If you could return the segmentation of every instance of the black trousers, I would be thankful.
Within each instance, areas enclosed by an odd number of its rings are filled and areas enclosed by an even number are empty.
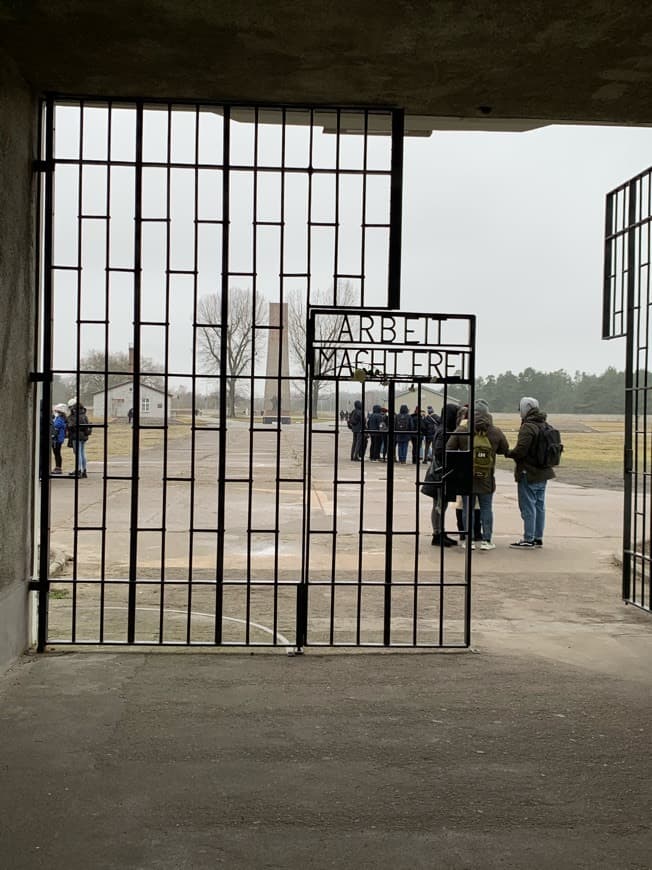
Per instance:
[[[59,443],[52,443],[52,449],[55,461],[55,468],[61,469],[62,465],[61,444]]]

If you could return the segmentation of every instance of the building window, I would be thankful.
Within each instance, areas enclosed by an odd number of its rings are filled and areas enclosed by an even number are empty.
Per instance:
[[[150,411],[150,399],[147,397],[141,397],[141,415],[148,415]]]

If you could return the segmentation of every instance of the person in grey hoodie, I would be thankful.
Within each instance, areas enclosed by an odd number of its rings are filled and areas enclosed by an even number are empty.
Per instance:
[[[519,507],[524,526],[523,538],[509,546],[515,549],[532,549],[542,546],[545,523],[545,498],[547,481],[556,476],[552,467],[540,467],[535,462],[533,456],[541,425],[546,422],[547,415],[540,410],[538,400],[531,397],[522,397],[519,406],[521,421],[516,447],[507,451],[506,456],[515,460],[515,478],[517,485]]]

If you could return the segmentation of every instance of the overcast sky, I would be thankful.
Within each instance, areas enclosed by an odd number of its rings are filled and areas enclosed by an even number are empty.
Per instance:
[[[517,373],[530,365],[536,369],[599,372],[611,365],[624,369],[624,339],[605,342],[600,337],[605,193],[652,164],[652,129],[555,126],[524,133],[434,133],[430,139],[408,139],[406,145],[404,202],[403,307],[478,314],[477,373],[485,375],[510,369]]]
[[[652,163],[652,129],[555,126],[524,133],[435,133],[429,138],[407,138],[405,146],[402,310],[428,313],[475,313],[478,317],[477,373],[484,376],[531,366],[537,369],[600,372],[610,365],[624,368],[624,340],[605,342],[600,339],[605,193]],[[82,255],[82,318],[102,320],[105,312],[105,223],[92,218],[84,224]],[[194,259],[194,173],[183,169],[171,180],[171,268],[192,270]],[[78,264],[77,167],[58,165],[56,176],[55,262],[66,267]],[[133,169],[116,168],[111,183],[111,266],[133,267]],[[149,222],[143,225],[143,320],[164,319],[165,224]],[[187,274],[171,278],[170,369],[190,373],[192,340],[192,278]],[[74,271],[61,271],[55,276],[55,368],[75,367],[76,279]],[[307,175],[289,176],[285,193],[286,272],[305,271]],[[252,183],[244,175],[232,174],[231,269],[236,272],[252,269]],[[360,179],[342,178],[340,272],[359,271],[361,207]],[[133,313],[127,273],[115,272],[111,275],[109,349],[125,352],[130,342]],[[197,295],[215,292],[220,287],[220,229],[206,224],[199,229]],[[258,232],[258,287],[271,302],[279,294],[279,228],[262,226]],[[371,231],[367,245],[366,284],[369,303],[382,298],[387,250],[385,231]],[[161,219],[166,214],[165,170],[149,168],[143,178],[143,216]],[[79,152],[79,109],[62,106],[57,114],[57,154],[74,158]],[[106,110],[87,110],[83,155],[104,160],[107,151]],[[82,209],[87,216],[106,213],[106,176],[103,167],[86,168]],[[135,116],[133,109],[115,113],[112,146],[114,159],[134,160]],[[194,120],[191,112],[173,113],[172,155],[182,161],[194,159]],[[313,246],[313,288],[332,285],[332,230],[325,230]],[[200,160],[220,160],[222,118],[217,112],[200,116]],[[219,219],[221,212],[221,181],[214,171],[202,171],[199,193],[200,218]],[[165,160],[165,111],[146,112],[146,160]],[[367,221],[387,222],[388,178],[376,177],[367,182]],[[279,173],[259,178],[259,219],[279,220]],[[335,220],[334,185],[315,175],[313,194],[313,220]],[[308,128],[288,127],[289,153],[299,167],[307,165]],[[144,354],[160,361],[164,358],[164,329],[146,325],[141,331]],[[389,138],[371,137],[368,154],[375,169],[389,167]],[[105,346],[103,325],[84,324],[81,335],[81,352]],[[317,165],[333,166],[334,136],[315,135]],[[252,125],[235,124],[231,142],[241,156],[252,149]],[[279,126],[261,126],[260,136],[270,161],[280,146]],[[344,136],[341,146],[345,160],[361,162],[361,137]]]

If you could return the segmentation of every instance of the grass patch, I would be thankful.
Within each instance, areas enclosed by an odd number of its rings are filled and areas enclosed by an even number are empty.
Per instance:
[[[107,425],[107,458],[127,457],[131,455],[133,439],[133,428],[127,423],[110,421]],[[104,428],[95,428],[86,445],[86,454],[88,461],[102,461],[105,455],[104,450]],[[162,446],[164,440],[164,429],[140,429],[140,450]],[[191,430],[191,418],[187,417],[187,422],[182,418],[169,425],[167,429],[168,442],[183,439],[189,439]],[[197,423],[198,429],[203,424]]]
[[[49,594],[49,598],[54,599],[66,599],[70,597],[70,591],[65,588],[50,588]]]
[[[624,417],[616,415],[556,415],[552,414],[549,421],[560,430],[564,447],[561,463],[555,475],[561,482],[606,489],[623,489],[623,479]],[[512,448],[516,443],[520,421],[518,415],[494,414],[494,423],[503,430]],[[498,467],[513,469],[513,463],[501,460]]]

